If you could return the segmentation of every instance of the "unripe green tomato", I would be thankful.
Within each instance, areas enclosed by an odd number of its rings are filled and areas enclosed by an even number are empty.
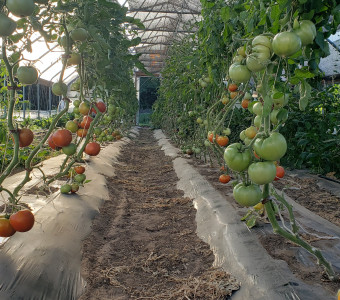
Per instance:
[[[245,130],[244,130],[240,132],[240,138],[243,142],[244,141],[246,137],[245,132]]]
[[[77,183],[73,183],[71,186],[71,191],[72,193],[76,193],[79,189],[79,185]]]
[[[73,113],[79,115],[80,114],[79,107],[74,107],[73,109]]]
[[[262,117],[258,115],[254,118],[254,125],[258,128],[260,128],[261,124],[261,119]]]
[[[83,183],[86,179],[86,175],[84,174],[79,174],[75,176],[74,179],[77,183]]]
[[[199,124],[202,124],[203,122],[202,118],[198,117],[200,118],[197,118],[196,122]]]
[[[207,147],[211,147],[211,144],[209,140],[205,140],[204,143],[205,146]]]
[[[260,185],[270,183],[275,179],[276,175],[276,168],[275,164],[271,161],[266,161],[262,162],[256,162],[251,164],[248,168],[248,174],[251,181],[255,183]]]
[[[253,113],[260,116],[263,114],[263,106],[261,102],[258,102],[254,104],[252,108],[253,109]]]
[[[63,153],[67,155],[68,156],[70,156],[76,153],[77,149],[77,146],[73,143],[71,143],[67,146],[62,147],[62,149]]]
[[[294,54],[300,50],[302,45],[300,37],[295,33],[293,32],[283,32],[276,34],[274,38],[272,43],[273,51],[275,54],[281,57],[288,57]]]
[[[74,100],[73,103],[73,105],[78,108],[81,102],[81,101],[77,99],[78,100]]]
[[[241,205],[246,207],[253,206],[257,204],[261,201],[262,197],[262,192],[259,186],[254,184],[249,185],[247,186],[243,183],[239,183],[234,187],[233,192],[234,197],[236,201],[237,202]]]
[[[109,135],[106,137],[107,141],[113,141],[114,137],[111,135]]]
[[[285,155],[285,154],[287,150],[287,144],[285,139],[283,135],[277,132],[272,132],[269,137],[265,138],[257,138],[253,144],[253,148],[257,154],[257,155],[266,160],[270,161],[274,161],[278,160]]]
[[[55,95],[59,96],[66,95],[67,91],[68,88],[66,84],[62,82],[57,82],[52,85],[52,91]]]
[[[227,136],[231,134],[231,129],[229,128],[227,128],[223,130],[223,134],[227,135]]]
[[[251,154],[249,150],[250,149],[246,149],[242,150],[242,145],[239,143],[235,143],[230,145],[225,149],[224,155],[224,159],[226,163],[229,168],[235,171],[239,171],[240,172],[248,168],[249,165],[251,161]]]
[[[60,191],[62,194],[69,194],[67,193],[71,192],[72,186],[69,184],[65,184],[61,186]]]

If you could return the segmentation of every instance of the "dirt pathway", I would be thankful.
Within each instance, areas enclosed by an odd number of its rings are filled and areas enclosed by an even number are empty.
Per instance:
[[[108,179],[108,183],[111,199],[104,204],[98,217],[94,220],[92,233],[84,242],[83,251],[82,274],[87,283],[86,292],[79,300],[98,299],[104,300],[139,299],[169,300],[192,299],[212,300],[224,299],[240,286],[231,275],[212,267],[214,256],[208,245],[201,241],[196,235],[195,212],[191,199],[184,198],[182,192],[176,189],[177,177],[173,169],[171,159],[164,155],[153,136],[152,131],[147,129],[141,129],[138,137],[122,149],[119,166],[115,166],[117,171],[115,177]]]

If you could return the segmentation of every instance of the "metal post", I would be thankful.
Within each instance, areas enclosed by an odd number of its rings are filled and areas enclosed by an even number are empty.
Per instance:
[[[40,119],[40,86],[41,85],[37,84],[37,103],[38,115],[38,119]]]
[[[25,119],[26,104],[26,90],[24,85],[23,87],[23,119]]]
[[[52,90],[50,85],[49,90],[49,98],[48,107],[49,113],[49,117],[51,117],[52,103]]]

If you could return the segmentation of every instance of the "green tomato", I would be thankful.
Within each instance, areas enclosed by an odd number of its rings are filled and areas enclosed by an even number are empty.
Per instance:
[[[67,129],[73,133],[77,132],[78,128],[78,126],[76,122],[70,120],[66,123],[65,128]]]
[[[84,174],[79,174],[75,176],[74,179],[77,183],[83,183],[86,179],[86,175]]]
[[[62,194],[69,194],[67,193],[71,192],[72,186],[69,184],[65,184],[61,186],[60,191]]]
[[[211,147],[211,144],[209,140],[205,140],[204,143],[205,146],[207,147]]]
[[[277,113],[278,115],[279,110],[275,110],[275,109],[271,112],[270,116],[270,119],[272,123],[272,124],[276,125],[278,122],[277,117]]]
[[[246,146],[247,146],[251,143],[252,139],[248,138],[249,137],[245,137],[244,141],[243,141]]]
[[[260,128],[261,124],[261,121],[262,117],[258,115],[254,118],[254,125],[258,128]]]
[[[257,138],[253,144],[253,148],[257,154],[258,155],[262,158],[266,160],[273,161],[279,160],[282,156],[283,157],[287,150],[287,144],[285,139],[283,135],[277,132],[272,132],[269,137],[265,138]]]
[[[62,149],[63,153],[67,155],[68,156],[70,156],[76,153],[77,149],[77,146],[73,143],[71,143],[67,146],[62,147]]]
[[[198,117],[200,118],[197,118],[196,122],[199,124],[202,124],[203,122],[202,118]]]
[[[244,99],[251,100],[252,99],[252,95],[248,92],[246,92],[244,96]]]
[[[17,70],[17,77],[21,84],[28,85],[34,84],[37,81],[38,77],[38,72],[34,67],[30,66],[20,66]]]
[[[73,110],[74,115],[75,114],[79,114],[80,112],[78,107],[74,107]]]
[[[242,141],[244,141],[246,137],[245,132],[245,130],[241,131],[239,136]]]
[[[251,152],[247,149],[243,151],[241,150],[243,146],[239,143],[233,143],[226,148],[224,154],[224,159],[226,163],[229,168],[235,171],[239,171],[240,172],[246,169],[249,165],[251,161]]]
[[[79,185],[77,183],[73,183],[71,186],[71,191],[72,193],[76,193],[79,189]]]
[[[300,37],[295,33],[293,32],[283,32],[276,34],[274,38],[272,43],[273,51],[275,54],[281,57],[288,57],[294,54],[300,50],[302,45]]]
[[[266,161],[262,162],[257,162],[253,163],[248,167],[248,171],[249,177],[251,180],[253,182],[260,185],[269,183],[273,181],[275,179],[276,175],[276,167],[274,163],[270,161]]]
[[[6,3],[6,5],[9,11],[14,15],[21,18],[26,17],[27,17],[33,14],[35,8],[34,1],[32,0],[7,0]]]
[[[75,100],[74,99],[73,104],[75,107],[79,107],[79,106],[81,102],[80,100]]]
[[[259,35],[260,36],[256,36],[253,40],[252,43],[252,47],[254,47],[260,45],[264,46],[268,48],[270,51],[272,48],[272,44],[270,40],[267,36]]]
[[[65,96],[67,93],[68,88],[66,84],[62,82],[57,82],[52,85],[52,90],[53,94],[57,95],[58,96],[63,96],[61,95]]]
[[[254,184],[249,185],[247,186],[243,183],[239,183],[234,187],[233,192],[234,197],[236,201],[237,202],[241,205],[246,207],[253,206],[257,204],[261,201],[262,197],[262,192],[259,186]]]
[[[300,23],[298,28],[294,28],[294,32],[299,36],[301,40],[302,46],[305,46],[309,44],[312,44],[314,39],[316,36],[316,28],[313,22],[312,22],[308,20],[302,20]]]
[[[235,63],[231,65],[229,69],[229,76],[231,80],[237,83],[244,83],[248,82],[251,76],[251,73],[247,67],[238,63]]]
[[[227,128],[223,130],[223,134],[227,135],[227,136],[231,134],[231,129],[229,128]]]
[[[111,135],[109,135],[105,138],[107,138],[107,141],[113,141],[114,137]]]
[[[253,72],[257,72],[265,69],[267,65],[268,59],[268,57],[266,53],[262,53],[260,52],[258,53],[253,53],[249,56],[247,57],[246,61],[246,65],[249,70]]]
[[[263,112],[263,106],[261,102],[258,102],[254,104],[252,108],[254,114],[259,115],[257,116],[262,116]]]
[[[244,57],[240,55],[236,55],[233,59],[233,63],[241,63],[244,58]]]
[[[0,14],[0,36],[2,37],[6,37],[12,35],[12,34],[16,29],[17,25],[15,21],[6,16],[5,14],[1,13]]]

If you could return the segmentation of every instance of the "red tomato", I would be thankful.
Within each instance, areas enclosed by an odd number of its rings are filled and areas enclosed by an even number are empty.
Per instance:
[[[87,116],[84,116],[82,122],[80,123],[80,127],[85,129],[89,129],[90,125],[93,120],[93,118],[89,116],[85,115]]]
[[[98,102],[95,103],[95,104],[98,109],[101,113],[104,113],[106,110],[106,104],[104,102],[100,101]],[[92,112],[96,114],[96,112],[95,108],[92,108],[91,111]]]
[[[83,174],[85,171],[85,167],[81,166],[75,166],[74,169],[77,174]]]
[[[99,154],[100,150],[100,144],[99,144],[95,142],[90,142],[92,143],[88,143],[85,148],[84,152],[87,154],[91,156],[95,156]]]
[[[13,235],[16,231],[15,230],[11,225],[9,220],[5,218],[0,218],[0,237],[9,237]]]
[[[35,220],[33,213],[29,210],[21,210],[16,213],[12,215],[11,215],[9,220],[11,225],[16,231],[21,232],[26,232],[30,230],[33,227]]]
[[[20,147],[24,147],[29,146],[32,142],[34,137],[33,133],[30,129],[24,128],[19,130],[19,145]]]
[[[48,144],[53,150],[57,148],[57,147],[54,143],[52,139],[53,135],[52,133],[48,139]]]
[[[231,178],[229,175],[223,174],[221,175],[220,175],[219,180],[221,183],[225,183],[224,184],[229,182]]]
[[[55,145],[59,147],[63,147],[67,146],[71,143],[72,139],[72,134],[69,130],[65,129],[58,129],[52,136],[52,140]]]
[[[281,166],[276,166],[276,176],[274,180],[276,181],[284,177],[285,173],[285,171],[283,167]]]

